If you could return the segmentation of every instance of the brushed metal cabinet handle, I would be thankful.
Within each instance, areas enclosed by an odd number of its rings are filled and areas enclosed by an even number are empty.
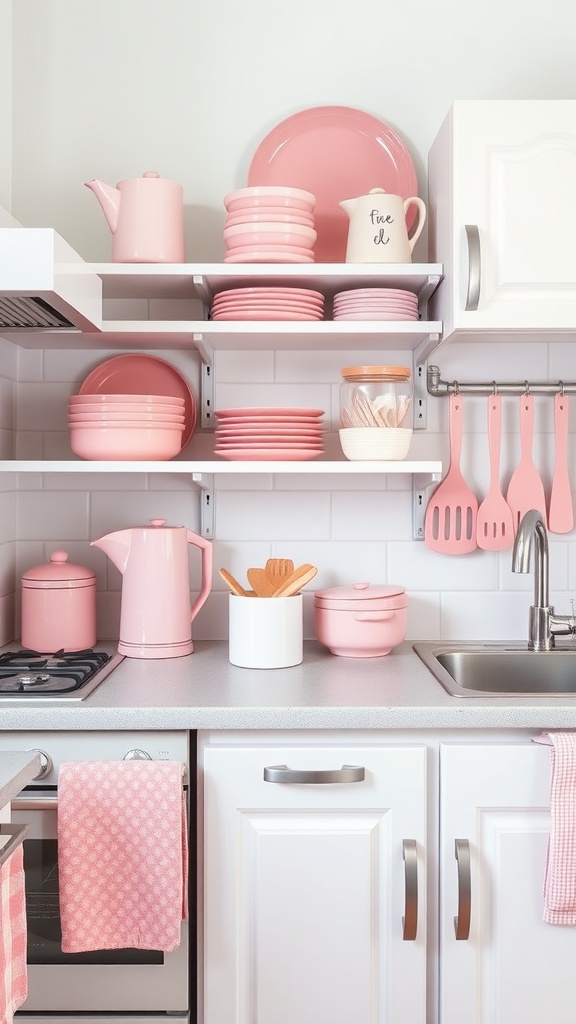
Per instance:
[[[481,279],[481,254],[479,230],[477,225],[466,225],[465,229],[468,247],[468,280],[467,293],[465,307],[466,311],[474,311],[478,309],[480,295]]]
[[[19,825],[2,823],[0,826],[0,836],[10,835],[11,837],[5,845],[0,848],[0,865],[1,867],[22,842],[30,827],[28,823]]]
[[[469,841],[464,839],[455,839],[455,855],[458,867],[458,912],[454,919],[455,936],[457,940],[469,940],[471,917],[471,868],[470,845]]]
[[[415,840],[405,839],[403,843],[403,858],[405,866],[405,913],[402,919],[403,931],[403,940],[415,940],[417,935],[418,919],[418,876],[417,845]]]
[[[365,778],[365,767],[359,766],[343,765],[340,769],[326,770],[307,770],[291,769],[286,765],[264,766],[263,778],[265,782],[285,784],[336,784],[362,782]]]

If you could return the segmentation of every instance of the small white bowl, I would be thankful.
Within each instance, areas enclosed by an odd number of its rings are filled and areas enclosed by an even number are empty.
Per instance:
[[[340,428],[339,433],[340,443],[344,454],[350,461],[375,460],[402,460],[408,456],[413,429],[398,427],[374,427],[372,428]]]

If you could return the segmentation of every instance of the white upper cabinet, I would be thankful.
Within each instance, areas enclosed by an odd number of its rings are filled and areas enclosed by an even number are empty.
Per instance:
[[[566,332],[567,341],[576,336],[576,198],[576,100],[524,101],[455,101],[434,142],[429,155],[429,257],[444,263],[444,279],[430,301],[432,316],[443,321],[445,340],[455,334],[459,340],[478,340],[489,332],[517,332],[543,339],[555,332]]]

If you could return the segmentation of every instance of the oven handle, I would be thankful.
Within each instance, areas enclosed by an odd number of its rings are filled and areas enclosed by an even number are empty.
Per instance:
[[[22,842],[30,827],[29,824],[15,825],[2,823],[0,826],[0,836],[8,835],[12,836],[9,840],[0,850],[0,867],[7,860]]]
[[[49,810],[56,810],[58,807],[58,801],[57,797],[47,798],[35,798],[20,798],[11,800],[11,807],[13,811],[24,811]]]

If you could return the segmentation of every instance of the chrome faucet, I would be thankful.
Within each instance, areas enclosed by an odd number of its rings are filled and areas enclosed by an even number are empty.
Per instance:
[[[532,550],[534,546],[534,603],[530,608],[528,648],[535,651],[548,651],[554,648],[556,635],[576,635],[576,619],[573,611],[571,616],[556,615],[549,603],[549,571],[548,566],[549,552],[547,528],[541,513],[535,510],[529,510],[523,517],[519,525],[514,544],[512,556],[512,571],[516,573],[525,573],[529,572]]]

